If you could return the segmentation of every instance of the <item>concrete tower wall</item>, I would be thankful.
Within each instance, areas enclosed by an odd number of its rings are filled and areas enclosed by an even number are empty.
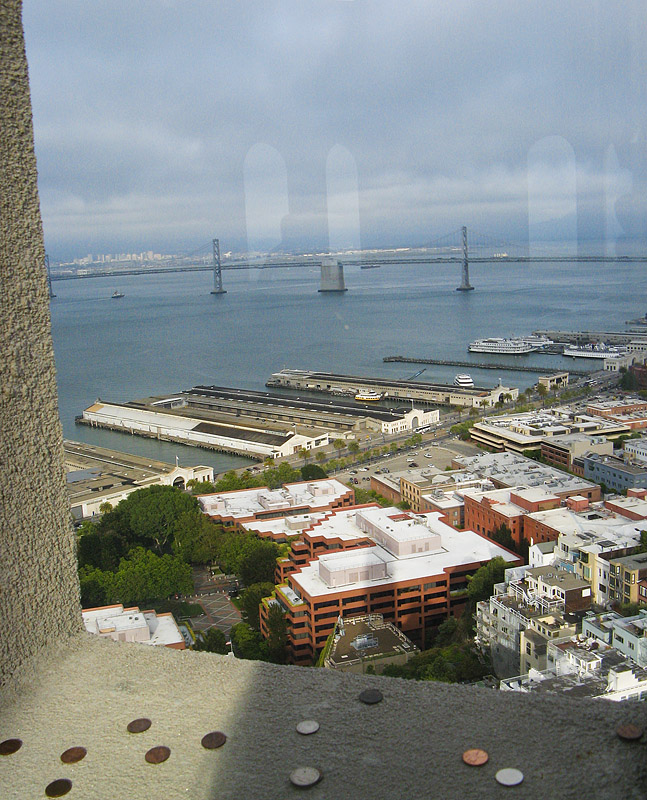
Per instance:
[[[0,0],[0,208],[0,257],[1,303],[0,350],[2,356],[0,428],[0,688],[7,689],[16,673],[42,649],[82,629],[74,543],[64,479],[62,434],[58,414],[56,381],[50,324],[48,291],[34,149],[30,96],[19,0]]]

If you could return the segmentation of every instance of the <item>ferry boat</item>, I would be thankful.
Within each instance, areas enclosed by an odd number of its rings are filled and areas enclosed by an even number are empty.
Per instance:
[[[378,401],[382,399],[384,395],[373,391],[358,391],[355,395],[354,399],[357,401],[368,402],[373,402]]]
[[[532,346],[532,347],[537,349],[541,349],[546,346],[554,344],[554,341],[544,335],[535,334],[531,334],[531,335],[519,337],[521,341]]]
[[[579,346],[573,345],[569,345],[564,348],[563,355],[568,357],[579,358],[594,358],[598,359],[619,358],[626,354],[626,349],[600,343],[594,344],[590,344]]]
[[[115,290],[111,297],[113,299],[119,299],[125,297],[125,294],[119,291],[120,290]]]
[[[380,264],[372,263],[368,264],[362,264],[360,267],[361,270],[370,269],[380,268],[381,266]]]
[[[535,345],[531,344],[520,338],[495,338],[478,339],[470,343],[468,347],[468,352],[508,354],[514,355],[525,354],[536,351],[539,348]]]
[[[469,374],[457,374],[454,379],[453,385],[460,388],[474,388],[474,384],[473,380]]]

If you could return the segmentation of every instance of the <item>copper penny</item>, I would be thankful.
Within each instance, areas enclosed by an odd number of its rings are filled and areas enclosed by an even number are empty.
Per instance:
[[[213,731],[204,736],[201,741],[202,746],[207,749],[216,749],[225,744],[227,738],[225,734],[219,731]]]
[[[366,704],[376,704],[382,701],[383,697],[382,693],[376,689],[366,689],[360,693],[359,698],[360,701]]]
[[[640,739],[643,735],[644,731],[643,728],[631,723],[619,726],[616,731],[617,735],[623,740],[632,741]]]
[[[72,782],[68,779],[58,779],[48,784],[45,790],[46,797],[60,797],[65,795],[72,789]]]
[[[479,749],[468,749],[463,753],[462,758],[467,765],[474,766],[481,766],[488,762],[489,756],[485,750]]]
[[[12,754],[16,752],[20,749],[22,745],[22,741],[19,739],[8,739],[0,742],[0,755],[8,755]]]
[[[84,747],[76,746],[68,749],[61,754],[60,758],[63,763],[75,763],[83,759],[87,755],[87,751]]]
[[[143,732],[147,730],[151,727],[151,720],[146,718],[139,718],[134,720],[133,720],[128,724],[127,729],[130,733],[139,733]]]
[[[145,759],[148,763],[155,764],[163,763],[165,761],[169,758],[171,752],[169,748],[165,746],[158,746],[150,749],[145,755]]]

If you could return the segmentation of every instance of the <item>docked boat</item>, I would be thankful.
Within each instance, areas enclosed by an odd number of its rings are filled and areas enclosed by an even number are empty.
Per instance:
[[[125,297],[125,294],[119,291],[120,290],[115,290],[111,297],[113,299],[119,299]]]
[[[474,388],[474,384],[473,380],[469,374],[457,374],[454,379],[453,385],[460,388]]]
[[[507,354],[514,355],[525,354],[536,351],[538,348],[536,345],[530,344],[520,338],[494,338],[479,339],[470,343],[468,347],[468,352]]]
[[[355,394],[354,400],[358,401],[367,402],[373,402],[378,401],[382,399],[384,395],[380,393],[378,393],[371,391],[360,391]]]
[[[537,349],[541,349],[547,346],[554,344],[554,341],[544,335],[532,334],[531,335],[519,337],[521,341],[532,346],[533,348]]]
[[[626,355],[626,349],[600,343],[583,345],[581,346],[569,345],[564,348],[563,355],[568,357],[579,358],[593,358],[598,359],[619,358]]]

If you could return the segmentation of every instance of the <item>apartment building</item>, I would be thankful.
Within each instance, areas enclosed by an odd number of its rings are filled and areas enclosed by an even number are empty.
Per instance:
[[[613,490],[619,492],[625,491],[631,488],[647,488],[647,465],[628,463],[617,457],[591,453],[581,456],[584,472],[584,478],[606,486],[608,490]]]
[[[541,457],[546,461],[564,470],[577,472],[578,468],[573,462],[577,458],[588,452],[609,455],[613,455],[613,443],[602,436],[596,436],[579,433],[570,434],[548,437],[541,442]]]

